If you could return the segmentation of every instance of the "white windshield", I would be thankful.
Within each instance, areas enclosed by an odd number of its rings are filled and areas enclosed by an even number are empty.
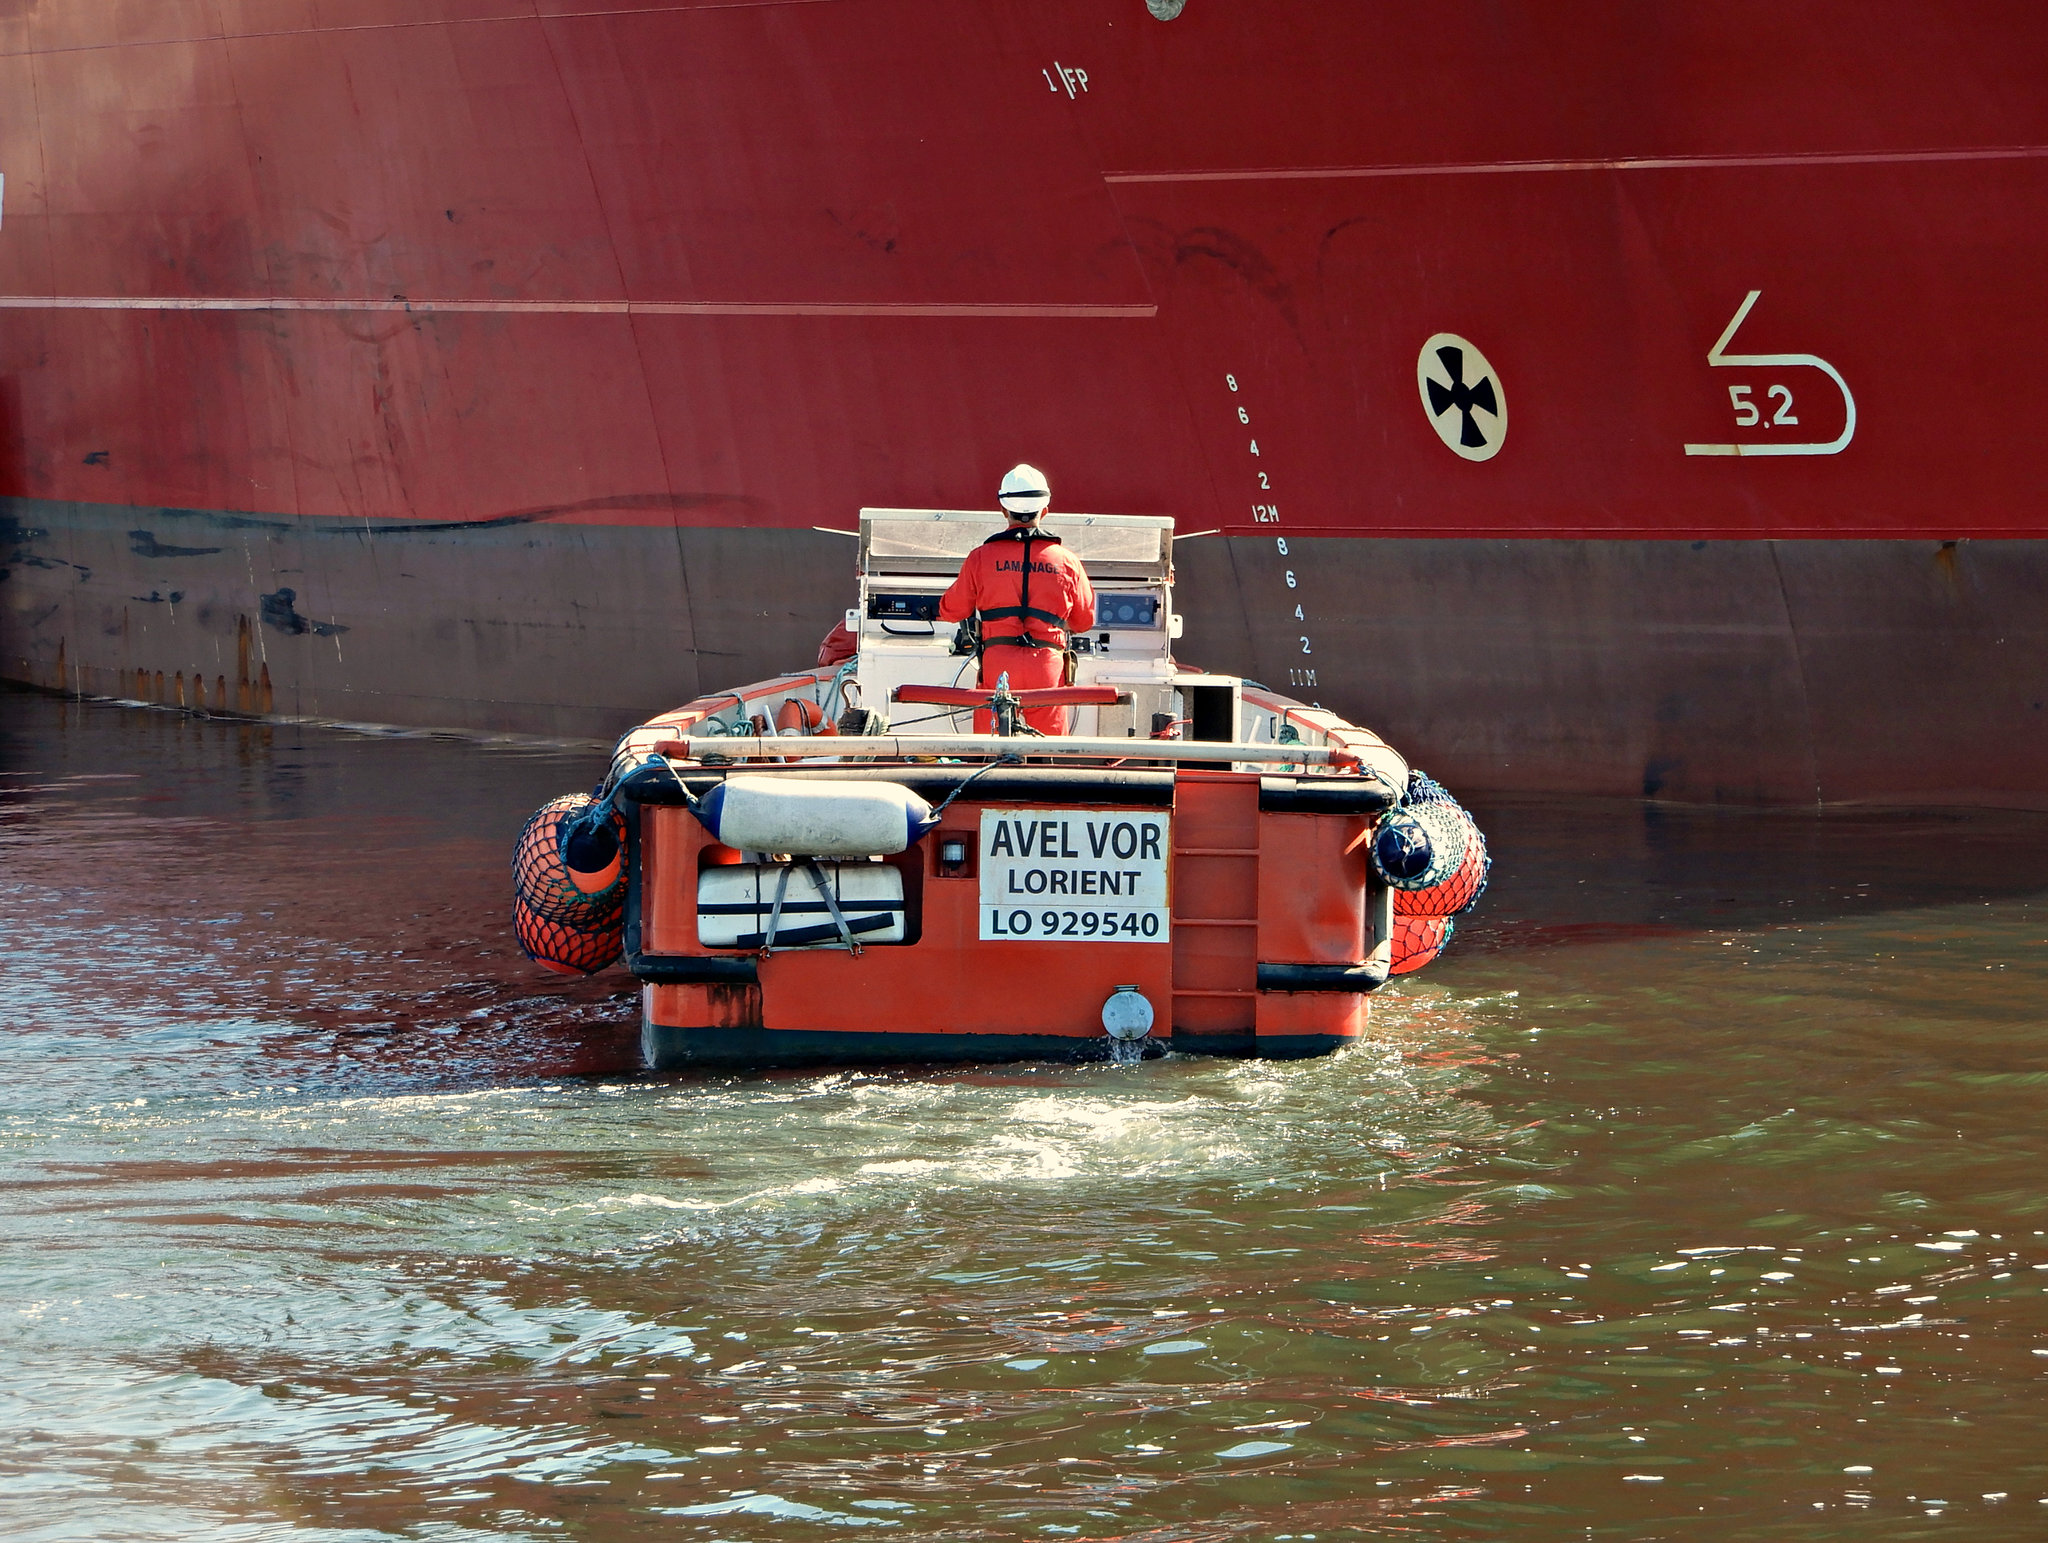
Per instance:
[[[862,555],[866,571],[925,571],[958,564],[979,544],[1004,527],[999,515],[974,511],[863,511],[861,517]],[[1160,517],[1051,515],[1043,522],[1085,566],[1164,572],[1172,520]]]

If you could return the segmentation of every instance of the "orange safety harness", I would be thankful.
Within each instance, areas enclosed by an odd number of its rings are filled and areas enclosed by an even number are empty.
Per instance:
[[[984,626],[990,621],[1015,621],[1020,625],[1016,635],[980,636],[980,647],[1005,646],[1066,650],[1067,618],[1030,605],[1031,544],[1035,541],[1059,544],[1060,537],[1053,533],[1028,527],[1021,529],[1008,529],[988,538],[984,544],[1006,541],[1020,542],[1023,546],[1022,569],[1018,606],[979,608],[976,614]],[[1028,623],[1034,619],[1047,623],[1061,635],[1058,641],[1045,640],[1029,634]]]

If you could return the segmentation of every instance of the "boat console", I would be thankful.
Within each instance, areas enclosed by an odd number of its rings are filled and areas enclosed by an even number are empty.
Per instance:
[[[1238,699],[1228,680],[1178,670],[1171,653],[1182,626],[1172,607],[1172,517],[1048,514],[1043,522],[1084,565],[1097,594],[1097,625],[1074,638],[1077,687],[1114,687],[1114,701],[1070,707],[1069,733],[1079,737],[1142,738],[1200,715],[1213,731],[1203,737],[1229,742],[1238,738]],[[859,518],[859,595],[845,622],[858,639],[858,675],[863,705],[888,715],[894,726],[929,733],[970,733],[973,709],[905,703],[898,693],[905,687],[974,687],[978,677],[974,653],[956,651],[957,626],[938,620],[939,599],[972,549],[1005,526],[1000,511],[862,509]]]

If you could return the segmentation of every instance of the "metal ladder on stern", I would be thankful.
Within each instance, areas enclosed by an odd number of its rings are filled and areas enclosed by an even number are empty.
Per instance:
[[[1171,918],[1173,955],[1172,1038],[1182,1048],[1212,1053],[1251,1053],[1256,1043],[1260,813],[1258,778],[1183,767],[1176,773],[1172,830]]]

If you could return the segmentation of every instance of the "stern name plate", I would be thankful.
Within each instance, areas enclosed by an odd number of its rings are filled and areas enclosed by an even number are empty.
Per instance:
[[[1168,879],[1169,814],[1112,810],[1049,811],[1040,809],[986,809],[981,815],[979,856],[980,940],[1144,942],[1169,943]]]

